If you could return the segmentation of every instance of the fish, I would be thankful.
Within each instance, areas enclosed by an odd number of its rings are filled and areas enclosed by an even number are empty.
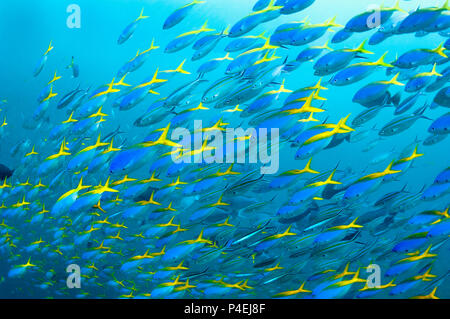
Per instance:
[[[331,40],[332,43],[339,43],[343,42],[348,39],[353,35],[353,32],[349,31],[344,28],[345,29],[342,29],[335,34]]]
[[[370,45],[377,45],[383,42],[392,36],[392,34],[385,32],[381,31],[381,28],[371,36],[368,43]]]
[[[425,28],[435,21],[441,13],[441,11],[447,10],[448,6],[447,1],[442,7],[420,8],[413,12],[408,15],[402,22],[399,26],[397,32],[402,33],[410,33],[415,32],[424,28]]]
[[[450,112],[449,112],[440,117],[433,122],[428,129],[429,132],[433,134],[448,134],[450,131]]]
[[[198,4],[201,4],[207,2],[205,1],[195,0],[177,9],[167,17],[165,21],[164,20],[163,29],[166,30],[172,28],[177,25],[185,19],[193,8]]]
[[[423,141],[423,145],[425,146],[429,146],[434,145],[446,139],[447,135],[436,135],[432,134],[434,135],[430,135]]]
[[[228,43],[224,50],[227,52],[236,52],[241,51],[247,49],[251,47],[260,47],[266,40],[267,42],[267,37],[265,37],[266,32],[264,32],[259,35],[253,36],[249,35],[240,37],[233,40]]]
[[[143,20],[149,18],[149,16],[145,16],[143,15],[144,9],[145,8],[143,8],[140,13],[139,17],[125,27],[122,31],[118,38],[117,43],[120,45],[124,43],[131,38],[137,28],[137,27],[141,22]]]
[[[194,54],[191,59],[192,61],[196,61],[201,59],[208,55],[218,44],[221,39],[225,37],[227,37],[227,31],[226,29],[221,32],[222,33],[214,34],[210,34],[203,37],[196,41],[193,45],[193,49],[197,51]]]
[[[395,115],[398,115],[403,113],[407,111],[414,106],[417,101],[423,94],[424,93],[418,92],[415,94],[410,96],[399,103],[394,112]]]
[[[52,45],[52,41],[50,41],[50,43],[47,49],[41,57],[35,67],[34,66],[33,76],[36,77],[40,74],[44,67],[48,59],[48,55],[54,48]]]
[[[207,25],[208,22],[206,21],[201,28],[183,33],[178,36],[167,44],[164,51],[166,53],[174,53],[179,51],[187,47],[193,43],[201,33],[206,32],[214,31],[214,29],[208,28]]]
[[[424,106],[419,108],[414,113],[410,115],[402,116],[391,121],[381,128],[379,132],[379,136],[390,136],[398,134],[408,129],[420,118],[429,119],[423,115],[423,114],[428,107],[427,103]]]
[[[408,92],[415,92],[419,91],[427,86],[431,81],[431,77],[435,76],[442,77],[442,74],[436,72],[436,65],[435,63],[431,72],[428,72],[420,73],[411,78],[408,82],[405,87],[405,91]]]
[[[449,94],[450,94],[449,87],[444,87],[436,94],[433,100],[433,105],[437,106],[450,107],[450,103]]]
[[[370,108],[366,110],[364,110],[355,117],[352,121],[352,125],[356,126],[360,126],[367,122],[376,117],[379,113],[385,107],[383,104],[382,106],[378,106]]]
[[[316,1],[312,0],[285,0],[283,1],[278,1],[274,4],[277,5],[278,2],[278,4],[282,5],[282,8],[280,9],[280,13],[285,15],[290,14],[296,13],[302,11],[306,9],[310,6]]]
[[[325,50],[330,50],[330,51],[334,50],[332,49],[328,46],[328,42],[321,46],[315,46],[309,47],[301,51],[298,55],[296,59],[297,62],[304,62],[311,61],[320,56]]]
[[[341,25],[336,23],[334,18],[320,24],[306,25],[299,23],[299,27],[292,29],[288,29],[272,35],[270,39],[270,44],[275,45],[284,45],[299,46],[307,44],[319,39],[332,27],[342,27]]]
[[[450,76],[449,71],[450,73],[450,68],[447,67],[447,68],[442,71],[441,70],[442,75],[441,77],[437,77],[434,82],[427,86],[425,90],[427,92],[432,92],[436,91],[440,89],[445,85],[447,81]]]
[[[397,81],[399,73],[397,73],[392,79],[388,81],[384,81],[372,82],[360,89],[356,92],[353,98],[353,102],[360,104],[366,107],[372,107],[382,105],[390,101],[391,96],[388,90],[391,85],[404,86],[404,84],[398,81]]]
[[[57,108],[60,109],[64,108],[72,103],[76,97],[77,94],[83,91],[84,90],[80,90],[79,87],[78,88],[66,94],[58,103]]]
[[[442,42],[437,48],[433,49],[419,49],[411,50],[399,56],[392,64],[397,67],[403,69],[412,69],[420,66],[434,63],[438,57],[447,57],[444,50]]]
[[[228,35],[229,37],[234,38],[239,37],[251,31],[259,25],[277,18],[281,15],[280,9],[283,7],[277,5],[275,0],[271,0],[265,8],[261,10],[252,12],[251,14],[246,16],[237,22],[232,26]]]
[[[337,86],[343,86],[352,84],[357,82],[365,78],[375,71],[377,67],[394,67],[389,64],[384,62],[384,59],[387,54],[387,51],[378,61],[372,62],[363,62],[351,65],[335,74],[330,81],[331,84]]]
[[[13,174],[13,170],[10,169],[6,166],[2,164],[0,164],[0,179],[3,180],[4,180],[11,177]]]
[[[370,51],[364,49],[365,41],[356,49],[349,49],[335,50],[328,53],[320,58],[315,64],[313,68],[315,69],[315,75],[319,76],[323,76],[331,74],[344,68],[351,62],[351,60],[361,53],[370,54],[374,54]]]
[[[407,184],[405,184],[401,190],[389,193],[386,194],[374,203],[374,207],[384,206],[389,205],[391,201],[395,199],[399,194],[404,193],[408,193],[406,190]]]
[[[196,79],[188,83],[187,83],[176,89],[166,97],[163,103],[164,107],[174,107],[178,106],[181,101],[188,96],[191,95],[192,91],[196,89],[197,87],[203,83],[207,82],[207,80],[203,79],[202,80],[201,73]]]
[[[218,58],[212,59],[206,62],[199,66],[198,70],[197,68],[197,73],[199,74],[203,74],[211,72],[217,69],[223,61],[228,60],[232,60],[234,59],[229,56],[229,52],[228,51],[227,55],[221,58]]]
[[[71,62],[67,67],[66,65],[66,69],[72,69],[72,74],[73,78],[77,78],[79,75],[79,68],[78,64],[75,63],[75,59],[72,55],[72,58]]]
[[[122,29],[115,13],[102,20],[101,28],[91,14],[83,15],[83,26],[95,29],[117,30],[90,40],[86,32],[73,31],[81,48],[90,48],[83,56],[69,45],[61,45],[61,24],[52,26],[53,42],[38,23],[32,26],[40,41],[28,43],[17,61],[14,50],[3,50],[4,72],[8,76],[0,101],[0,150],[4,158],[0,167],[0,296],[15,299],[83,299],[293,299],[448,298],[448,237],[450,233],[450,165],[448,159],[449,106],[449,3],[426,5],[411,0],[359,10],[355,6],[343,8],[335,17],[326,16],[327,1],[301,0],[261,0],[235,5],[228,1],[189,0],[174,6],[148,2],[137,18]],[[7,47],[21,47],[23,39],[10,29],[2,40]],[[95,1],[85,5],[87,12],[101,10]],[[45,53],[39,55],[41,42],[50,43]],[[40,8],[51,15],[53,9],[43,2]],[[79,272],[81,288],[71,288]],[[25,29],[32,25],[26,20],[21,21]]]

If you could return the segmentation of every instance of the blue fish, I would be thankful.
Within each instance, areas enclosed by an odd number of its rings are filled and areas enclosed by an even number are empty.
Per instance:
[[[171,28],[183,21],[194,7],[195,5],[205,3],[205,1],[195,0],[178,9],[168,16],[163,25],[163,29],[166,30]]]
[[[141,20],[149,18],[148,16],[144,16],[143,14],[144,8],[143,8],[140,13],[139,17],[131,23],[125,27],[125,28],[121,33],[117,41],[118,44],[120,45],[126,42],[134,33],[140,23]]]

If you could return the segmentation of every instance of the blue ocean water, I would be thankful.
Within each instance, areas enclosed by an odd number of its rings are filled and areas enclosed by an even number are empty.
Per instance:
[[[270,182],[283,172],[304,168],[309,158],[295,160],[297,148],[290,145],[300,133],[290,137],[280,147],[280,167],[276,174],[261,176],[257,165],[235,165],[236,175],[212,176],[218,171],[225,172],[229,165],[206,165],[207,176],[194,170],[201,166],[194,165],[178,174],[167,176],[167,167],[156,172],[161,181],[152,184],[146,194],[159,193],[160,208],[172,206],[176,211],[147,208],[136,217],[127,218],[127,209],[140,206],[135,198],[125,198],[120,202],[110,202],[118,195],[120,199],[135,182],[151,178],[149,167],[171,147],[159,149],[142,165],[129,172],[111,173],[112,158],[94,172],[84,170],[91,162],[77,170],[67,169],[71,157],[95,142],[99,133],[104,137],[118,129],[114,145],[124,150],[141,142],[157,129],[166,127],[177,114],[200,103],[204,91],[215,81],[224,77],[228,61],[224,60],[215,71],[205,74],[197,93],[187,97],[180,104],[166,110],[162,119],[147,127],[138,127],[133,124],[157,100],[169,96],[176,89],[197,78],[196,69],[208,60],[225,56],[225,46],[236,38],[224,37],[206,57],[194,62],[192,45],[175,53],[164,53],[166,46],[180,34],[200,28],[205,22],[219,33],[251,13],[256,1],[217,0],[196,4],[183,21],[168,30],[162,28],[167,17],[188,1],[125,1],[121,0],[75,1],[1,1],[0,35],[2,50],[0,100],[7,100],[0,108],[0,124],[5,117],[7,124],[0,129],[0,163],[15,171],[6,181],[12,187],[0,189],[0,199],[4,204],[0,217],[7,226],[0,228],[0,298],[128,297],[181,298],[270,298],[281,292],[295,290],[304,282],[310,292],[292,294],[301,298],[357,298],[365,283],[347,284],[344,289],[330,288],[334,279],[326,273],[318,279],[310,279],[312,275],[329,270],[338,275],[350,263],[350,278],[360,268],[362,278],[368,277],[363,269],[373,262],[382,266],[382,285],[393,279],[384,276],[390,267],[413,251],[417,257],[431,244],[437,256],[427,258],[395,276],[395,284],[422,274],[430,267],[434,278],[421,281],[401,294],[389,294],[391,287],[380,289],[375,298],[406,298],[428,294],[437,286],[436,295],[442,298],[450,297],[447,260],[449,256],[447,216],[442,217],[444,232],[430,238],[434,224],[412,225],[409,219],[425,211],[445,211],[450,204],[448,191],[433,200],[422,200],[420,196],[449,165],[450,139],[446,139],[434,145],[423,145],[431,123],[448,112],[446,106],[425,109],[426,119],[420,118],[405,131],[392,136],[380,137],[378,131],[395,118],[394,107],[384,107],[374,119],[357,127],[349,123],[366,107],[351,101],[356,92],[369,83],[390,80],[397,72],[387,75],[385,67],[380,67],[361,81],[340,88],[327,82],[335,73],[321,77],[314,75],[314,66],[318,59],[302,63],[298,69],[275,77],[260,94],[278,89],[283,79],[286,88],[293,91],[314,85],[322,77],[324,103],[315,100],[313,105],[326,111],[312,114],[319,122],[307,123],[303,130],[321,123],[333,123],[350,114],[347,124],[357,133],[367,131],[366,136],[357,142],[346,141],[335,147],[321,150],[312,156],[311,168],[327,175],[337,166],[339,171],[334,179],[346,186],[371,173],[383,172],[389,163],[410,156],[415,145],[420,156],[392,182],[385,182],[350,205],[342,200],[344,190],[332,197],[322,199],[319,193],[301,202],[295,213],[282,221],[277,213],[297,192],[319,180],[303,181],[281,189],[270,188]],[[157,70],[174,70],[186,58],[183,68],[192,74],[176,74],[163,85],[131,109],[122,111],[112,106],[115,99],[130,88],[120,86],[121,92],[108,94],[102,106],[105,121],[87,134],[64,134],[53,139],[49,135],[52,129],[68,118],[69,113],[55,107],[62,97],[78,87],[89,92],[109,83],[125,63],[151,46],[152,39],[159,48],[150,52],[145,64],[126,76],[124,82],[136,87]],[[261,23],[244,36],[275,33],[276,28],[285,23],[305,20],[314,25],[334,18],[342,27],[332,27],[319,39],[301,46],[287,45],[276,49],[277,60],[269,62],[269,68],[294,59],[305,47],[323,45],[327,40],[334,50],[355,48],[377,31],[356,32],[343,43],[331,43],[332,37],[353,17],[366,11],[369,5],[381,5],[382,1],[316,0],[308,8],[292,14],[283,14],[271,21]],[[396,34],[377,45],[365,45],[374,54],[357,56],[351,63],[375,61],[387,51],[386,62],[391,63],[404,53],[416,49],[434,49],[448,39],[446,29],[441,32]],[[87,185],[104,185],[109,177],[112,184],[126,176],[134,180],[112,187],[119,192],[103,196],[99,199],[104,211],[87,206],[80,210],[73,208],[56,215],[55,208],[62,195],[77,187],[81,175]],[[280,109],[289,93],[283,93],[268,109],[246,118],[223,111],[234,107],[210,108],[206,113],[194,113],[188,121],[203,120],[205,126],[222,117],[229,127],[251,127],[250,120],[267,111]],[[331,242],[344,245],[333,252],[329,243],[322,247],[310,240],[328,232],[331,228],[349,224],[357,217],[367,220],[359,232],[350,232]],[[62,77],[53,83],[53,89],[58,95],[51,100],[43,118],[33,119],[39,94],[56,73]],[[209,243],[195,243],[184,251],[171,251],[172,259],[156,255],[130,264],[134,257],[157,252],[165,246],[165,253],[198,237],[200,232],[210,229]],[[67,142],[70,155],[44,174],[39,174],[39,166],[59,150],[62,142]],[[79,263],[82,275],[82,289],[68,289],[66,266]],[[187,230],[173,233],[163,232],[142,238],[136,236],[169,221],[173,215],[175,224]],[[425,233],[425,239],[406,252],[392,251],[396,244],[415,233]],[[117,40],[125,27],[137,18],[142,8],[149,18],[141,20],[130,39],[119,45]],[[407,12],[443,5],[434,1],[400,1],[400,7]],[[67,7],[73,3],[80,7],[81,28],[69,28]],[[205,218],[193,219],[194,214],[223,195],[223,202],[229,205],[213,209]],[[431,105],[438,91],[428,92],[424,93],[406,115],[422,106]],[[184,190],[209,178],[219,178],[198,194],[188,194]],[[34,78],[33,70],[51,41],[53,47],[40,74]],[[432,71],[433,62],[413,70],[412,75],[399,81],[405,83],[416,74]],[[230,232],[210,230],[227,218],[233,226]],[[394,201],[374,206],[385,194],[401,191],[406,184],[406,191],[393,195]],[[411,95],[395,84],[389,88],[391,96],[401,91],[401,101]],[[78,78],[72,76],[72,69],[68,69],[72,56],[80,71]],[[106,240],[113,253],[92,249]],[[294,235],[272,239],[268,237],[283,233],[291,225]],[[84,191],[78,191],[69,195],[80,204]],[[50,211],[42,220],[35,219],[43,206]],[[216,253],[203,265],[197,260],[207,253]],[[180,281],[165,290],[158,285],[175,281],[180,274]],[[177,291],[172,288],[184,285],[188,281],[194,288]],[[240,186],[249,172],[255,173],[248,185]],[[123,240],[108,239],[122,229]],[[228,187],[240,185],[236,193],[225,193]],[[362,256],[348,258],[349,252],[359,250]],[[182,260],[188,269],[168,269],[178,265]],[[39,126],[34,129],[24,128],[24,121]],[[189,184],[171,185],[178,177]],[[39,180],[48,187],[35,192]],[[255,79],[237,79],[236,86]],[[39,155],[26,156],[34,146]],[[308,247],[318,249],[319,253],[302,251]],[[97,232],[83,233],[91,227],[99,227]],[[448,64],[437,65],[437,72],[443,71]],[[229,53],[235,60],[243,51]],[[363,149],[375,141],[375,146],[367,152]],[[244,108],[251,104],[251,99],[239,105]],[[21,268],[30,259],[34,266]],[[10,273],[16,269],[25,269],[24,273]],[[329,288],[330,294],[324,293],[321,285]],[[252,289],[240,286],[245,280]],[[128,228],[113,227],[123,222]],[[244,239],[229,248],[223,246]],[[105,146],[92,155],[98,157]],[[331,209],[344,213],[334,216]],[[258,231],[269,220],[269,227]],[[25,146],[16,153],[12,152],[21,145]],[[407,209],[397,207],[411,203]],[[31,244],[41,238],[44,243]],[[108,223],[97,223],[108,217]]]

